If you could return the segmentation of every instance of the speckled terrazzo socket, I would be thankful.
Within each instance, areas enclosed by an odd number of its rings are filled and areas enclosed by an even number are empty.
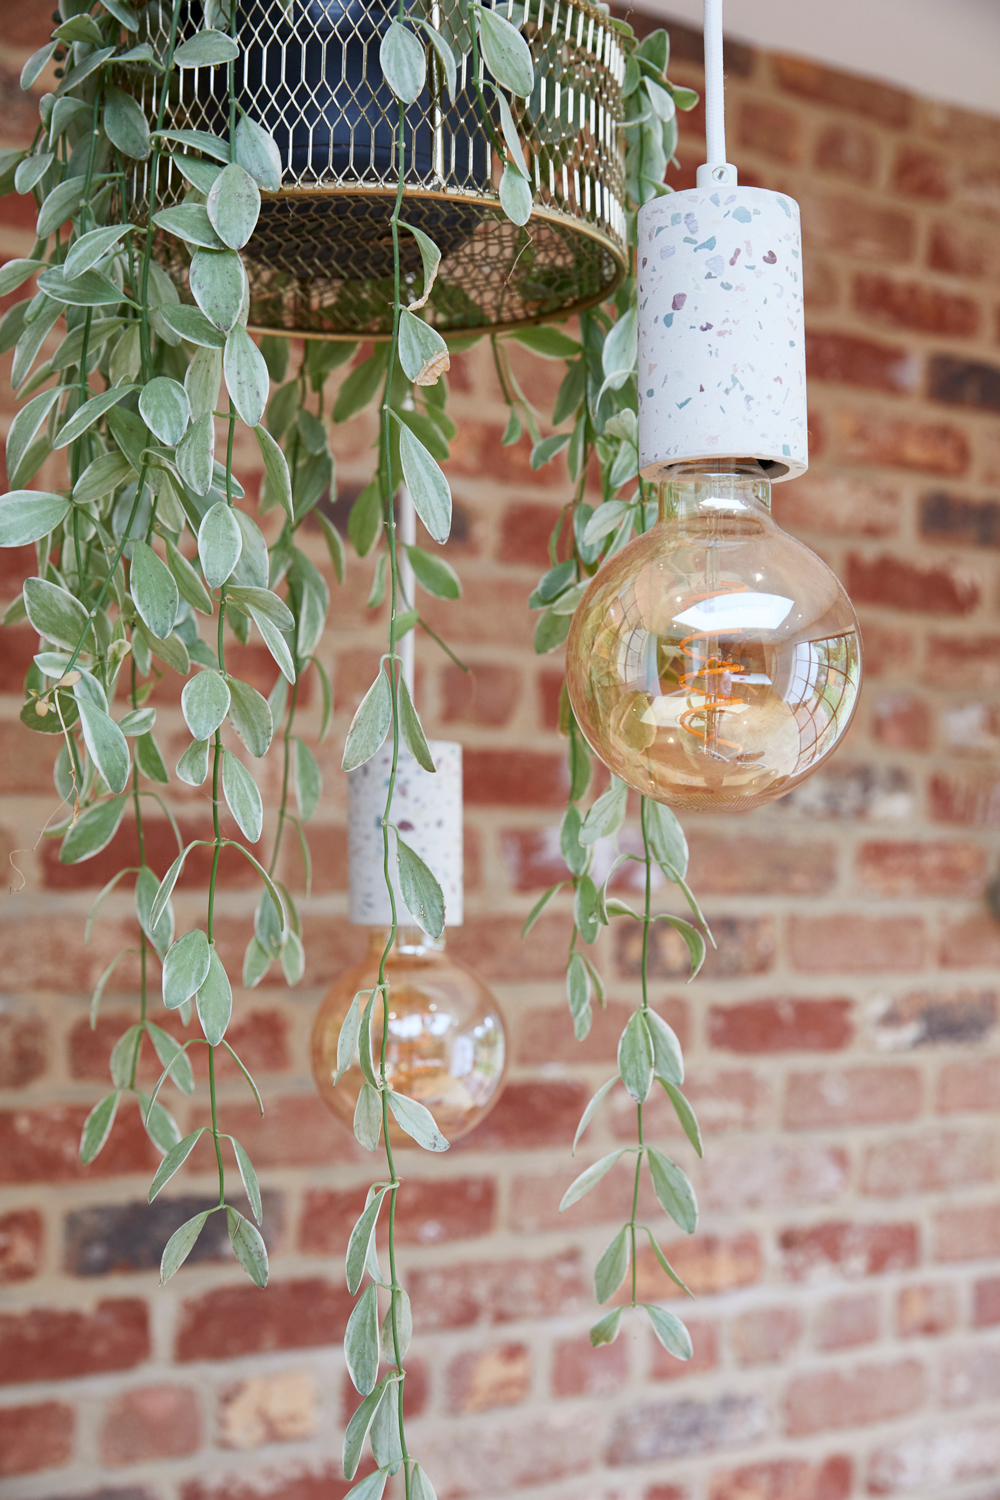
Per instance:
[[[709,458],[750,457],[763,461],[772,480],[796,477],[808,468],[808,453],[801,248],[798,204],[786,195],[751,187],[685,190],[646,203],[638,214],[639,430],[640,470],[644,478],[658,480],[675,463]]]
[[[424,771],[407,751],[401,747],[391,815],[403,838],[433,872],[443,889],[447,927],[463,924],[462,746],[455,742],[430,741],[430,750],[437,769],[434,774]],[[391,924],[391,909],[383,875],[383,843],[381,821],[384,811],[392,759],[392,744],[387,742],[372,759],[349,774],[348,840],[351,923],[387,927]],[[398,886],[394,838],[390,833],[390,868],[398,911],[404,921],[406,911]]]

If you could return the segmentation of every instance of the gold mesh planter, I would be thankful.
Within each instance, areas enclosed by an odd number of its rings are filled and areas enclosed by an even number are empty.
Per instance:
[[[534,182],[535,208],[523,229],[509,222],[498,205],[499,163],[492,152],[470,80],[471,59],[466,52],[459,66],[456,99],[450,99],[434,51],[428,47],[428,86],[406,113],[404,219],[432,235],[444,257],[425,314],[442,333],[455,335],[537,322],[592,305],[614,289],[626,269],[622,115],[623,53],[606,15],[584,0],[527,0],[527,7],[499,0],[497,11],[523,28],[538,72],[532,97],[511,102]],[[239,58],[235,66],[237,103],[273,134],[282,155],[282,190],[264,197],[257,230],[243,253],[250,278],[251,328],[327,338],[386,337],[391,325],[392,248],[389,221],[397,184],[392,141],[398,110],[378,65],[379,42],[395,10],[376,0],[241,0],[238,15]],[[225,67],[175,72],[167,111],[169,127],[225,133],[229,108]],[[457,53],[466,39],[455,0],[425,0],[425,17],[454,38]],[[155,207],[180,202],[190,190],[173,163],[163,161]],[[154,2],[145,10],[148,42],[163,55],[170,16]],[[129,182],[134,212],[147,214],[151,191],[147,164],[138,163]],[[419,288],[422,270],[414,239],[401,236],[404,274]],[[135,91],[151,119],[156,111],[158,76],[151,71]],[[187,252],[172,239],[164,253],[176,271],[183,267]]]

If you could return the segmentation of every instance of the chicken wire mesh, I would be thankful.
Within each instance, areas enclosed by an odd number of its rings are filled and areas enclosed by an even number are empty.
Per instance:
[[[446,91],[441,64],[428,46],[428,85],[405,115],[403,219],[432,236],[443,258],[424,314],[442,333],[454,335],[533,323],[591,306],[614,290],[626,268],[621,89],[626,59],[606,15],[586,0],[496,0],[497,11],[520,26],[531,48],[537,76],[531,98],[511,101],[535,191],[535,206],[527,225],[518,228],[501,212],[497,188],[502,164],[491,147],[472,81],[470,39],[458,0],[419,0],[411,9],[446,35],[461,58],[454,99]],[[396,189],[395,142],[398,109],[378,65],[379,44],[393,14],[381,0],[240,0],[237,16],[240,56],[234,67],[237,105],[271,132],[282,155],[281,191],[264,195],[256,232],[243,252],[250,282],[250,328],[328,338],[386,337],[391,331],[393,265],[390,220]],[[165,127],[226,134],[230,105],[225,67],[176,71],[170,80]],[[127,185],[134,217],[190,199],[193,189],[166,155],[154,185],[148,163],[135,163]],[[166,54],[171,8],[155,0],[144,10],[144,39],[159,58]],[[421,262],[415,239],[400,235],[402,270],[409,290],[422,291]],[[151,120],[156,117],[160,74],[153,70],[129,82]],[[189,253],[181,241],[160,240],[163,263],[183,277]],[[202,23],[202,5],[193,0],[179,40]]]

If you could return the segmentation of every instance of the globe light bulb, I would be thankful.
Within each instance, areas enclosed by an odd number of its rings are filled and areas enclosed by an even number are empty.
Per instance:
[[[856,615],[838,579],[814,553],[779,529],[770,516],[770,483],[763,468],[754,461],[714,460],[679,464],[660,487],[658,523],[606,562],[593,579],[574,616],[567,647],[567,686],[574,714],[590,746],[617,776],[648,798],[688,810],[748,810],[789,792],[823,763],[843,738],[857,705],[863,655]]]
[[[500,1095],[506,1066],[506,1039],[501,1011],[492,993],[473,971],[447,953],[444,938],[434,940],[417,928],[400,927],[386,963],[389,1007],[389,1029],[386,1063],[388,1081],[395,1090],[426,1105],[449,1144],[468,1134],[486,1115]],[[340,1030],[356,992],[374,988],[389,932],[375,928],[366,957],[333,985],[320,1006],[312,1033],[312,1069],[319,1094],[331,1111],[351,1130],[363,1076],[357,1055],[335,1087],[337,1047]],[[383,1036],[383,1004],[377,999],[372,1016],[372,1048],[377,1071]],[[394,1143],[410,1143],[393,1122],[390,1128]]]

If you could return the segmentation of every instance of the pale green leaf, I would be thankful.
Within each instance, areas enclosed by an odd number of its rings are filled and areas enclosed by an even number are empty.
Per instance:
[[[231,986],[224,967],[215,949],[211,945],[208,974],[197,992],[196,1006],[203,1033],[211,1046],[217,1045],[222,1041],[230,1020],[232,1008],[232,995]]]
[[[480,41],[485,62],[496,81],[516,95],[526,99],[532,92],[534,73],[531,53],[527,43],[519,31],[497,11],[485,5],[477,4],[476,8],[480,25]]]
[[[621,1036],[618,1051],[618,1066],[623,1083],[636,1102],[643,1103],[647,1097],[652,1083],[653,1071],[653,1047],[643,1013],[637,1011],[632,1015]]]
[[[423,46],[409,28],[394,19],[381,40],[379,51],[379,65],[386,80],[395,97],[404,103],[413,104],[423,91],[426,75],[426,54]]]
[[[162,979],[162,989],[164,1005],[168,1009],[177,1009],[197,992],[207,979],[210,967],[210,949],[204,932],[200,929],[193,929],[177,940],[168,950],[163,964]]]
[[[392,704],[390,684],[385,671],[380,668],[378,675],[353,716],[346,740],[342,763],[342,770],[350,771],[367,762],[378,750],[386,739],[392,721]]]
[[[268,1264],[266,1248],[258,1230],[249,1220],[228,1205],[226,1209],[228,1230],[235,1257],[257,1287],[263,1288],[268,1284]]]
[[[173,57],[174,66],[183,69],[218,66],[236,60],[240,54],[238,44],[222,32],[212,29],[204,29],[197,32],[177,47]]]
[[[601,1304],[605,1303],[619,1288],[627,1273],[630,1256],[630,1228],[626,1224],[615,1236],[602,1254],[595,1269],[594,1279],[596,1300]]]
[[[206,207],[209,219],[223,243],[237,251],[247,244],[256,226],[260,210],[260,192],[256,182],[243,166],[233,162],[217,176],[207,196]]]
[[[274,193],[280,191],[282,167],[280,151],[271,135],[260,125],[242,113],[237,125],[235,138],[236,160],[248,173],[263,191]]]
[[[626,1153],[626,1149],[622,1148],[607,1155],[589,1167],[577,1177],[564,1194],[559,1207],[561,1213],[585,1196],[613,1167]]]
[[[693,1346],[689,1332],[679,1318],[667,1310],[651,1304],[643,1304],[652,1324],[655,1334],[664,1348],[678,1359],[687,1361],[693,1357]]]
[[[432,455],[407,426],[400,426],[400,457],[404,480],[410,492],[417,513],[434,540],[440,543],[447,541],[451,529],[452,499],[447,479]]]
[[[147,1201],[151,1203],[166,1184],[184,1164],[197,1142],[207,1127],[201,1126],[182,1139],[176,1146],[169,1151],[160,1164],[149,1188]]]
[[[84,811],[64,836],[60,849],[59,859],[62,864],[72,864],[91,858],[105,848],[117,831],[125,811],[128,800],[120,796],[99,802]]]
[[[187,725],[196,741],[208,741],[225,718],[230,706],[231,698],[230,689],[225,679],[215,670],[202,670],[185,683],[181,697],[181,707]]]
[[[0,547],[14,547],[29,544],[51,533],[64,519],[70,507],[70,501],[60,494],[30,490],[14,490],[0,497]]]
[[[650,1148],[648,1152],[649,1167],[656,1195],[665,1212],[687,1233],[693,1233],[697,1225],[697,1205],[693,1188],[683,1171],[656,1149]]]
[[[80,1160],[87,1165],[94,1160],[105,1144],[114,1122],[121,1093],[116,1091],[102,1099],[89,1113],[83,1127],[80,1145]]]
[[[183,1223],[171,1236],[163,1252],[160,1268],[160,1285],[164,1284],[174,1275],[190,1254],[207,1219],[214,1210],[205,1210]]]
[[[443,1152],[449,1148],[449,1143],[440,1132],[430,1111],[417,1101],[391,1090],[388,1097],[389,1107],[399,1126],[423,1148],[435,1152]]]
[[[181,781],[192,786],[202,786],[208,774],[208,763],[209,741],[194,741],[183,753],[176,765],[176,774]]]
[[[198,533],[198,551],[204,575],[210,587],[220,587],[231,575],[239,558],[243,543],[241,531],[232,511],[225,501],[219,500],[207,511],[201,522]]]
[[[247,284],[246,273],[237,251],[198,249],[192,260],[189,273],[191,291],[199,308],[214,326],[227,334],[237,324]]]
[[[355,1305],[348,1321],[344,1341],[345,1360],[349,1376],[360,1394],[368,1395],[377,1384],[380,1353],[377,1289],[373,1282],[369,1284]]]
[[[400,887],[404,902],[411,915],[421,928],[433,937],[439,937],[444,930],[445,916],[444,899],[440,885],[433,873],[425,863],[402,839],[397,832],[396,842],[397,862]]]
[[[366,1081],[362,1085],[355,1109],[353,1126],[355,1136],[363,1147],[370,1151],[378,1150],[382,1121],[382,1106],[380,1093]]]
[[[260,792],[251,774],[235,754],[228,750],[223,750],[222,781],[225,800],[242,833],[252,843],[258,842],[262,832],[263,806]]]
[[[264,414],[269,388],[269,377],[266,364],[256,344],[244,328],[238,324],[227,336],[224,354],[224,372],[227,389],[241,419],[252,428],[258,427]]]
[[[265,755],[273,737],[273,725],[271,711],[266,699],[253,687],[235,678],[229,678],[228,682],[231,698],[229,709],[229,719],[241,740],[252,755],[258,758]]]

